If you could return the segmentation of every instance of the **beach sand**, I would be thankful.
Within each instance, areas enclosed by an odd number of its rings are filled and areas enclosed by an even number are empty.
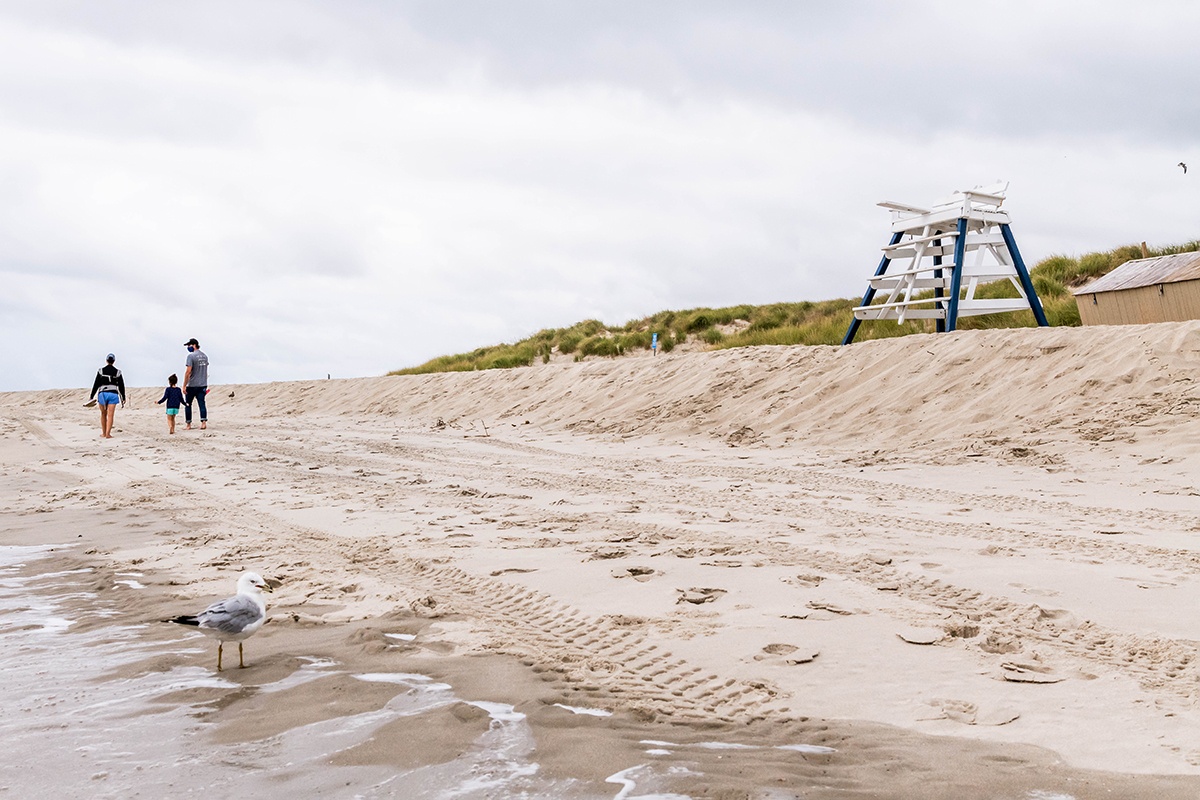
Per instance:
[[[2,732],[34,755],[54,746],[43,777],[67,796],[214,790],[279,796],[317,788],[326,796],[448,796],[446,786],[493,776],[457,796],[634,797],[1194,797],[1200,795],[1200,614],[1200,388],[1200,322],[1146,326],[964,332],[827,347],[766,347],[468,373],[212,387],[209,428],[168,435],[157,388],[134,389],[105,441],[82,389],[0,394],[0,537],[14,598],[0,606],[0,631],[9,642],[0,670],[19,679]],[[268,599],[270,622],[245,644],[247,668],[215,673],[215,643],[163,620],[228,595],[247,568],[283,582]],[[506,750],[528,775],[495,776],[478,759]],[[119,748],[110,742],[114,708],[133,722]],[[14,792],[37,774],[0,778]]]

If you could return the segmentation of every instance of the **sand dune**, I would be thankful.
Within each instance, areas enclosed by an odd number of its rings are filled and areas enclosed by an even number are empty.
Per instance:
[[[1196,424],[1189,405],[1195,402],[1192,379],[1200,369],[1200,322],[1174,325],[977,331],[866,342],[849,347],[766,347],[511,370],[237,387],[238,403],[260,403],[285,412],[372,413],[470,425],[477,421],[548,425],[590,433],[731,436],[745,428],[777,445],[795,441],[847,450],[918,448],[921,453],[952,444],[978,444],[981,437],[1058,436],[1092,442],[1136,426]],[[1145,430],[1145,437],[1167,432]]]
[[[529,682],[512,691],[545,725],[547,750],[576,736],[559,731],[554,703],[613,711],[618,725],[659,726],[685,737],[714,724],[768,741],[785,734],[843,754],[761,767],[784,785],[814,789],[823,773],[845,789],[894,797],[921,785],[929,796],[971,796],[970,786],[1066,792],[1068,796],[1194,796],[1200,782],[1200,673],[1197,668],[1200,507],[1200,322],[1136,327],[966,332],[828,347],[767,347],[470,373],[212,387],[209,430],[167,435],[156,389],[135,389],[110,441],[101,441],[81,390],[0,394],[0,483],[7,544],[53,542],[83,521],[111,515],[114,524],[82,528],[100,597],[135,617],[226,592],[231,575],[248,568],[282,579],[270,622],[252,641],[252,660],[277,673],[302,646],[341,659],[417,659],[469,686],[500,688],[463,664],[466,657],[505,657]],[[134,568],[153,603],[129,606],[112,576]],[[209,652],[161,658],[207,665]],[[384,758],[359,747],[341,761]],[[1036,769],[1037,781],[1005,763]],[[726,775],[729,787],[758,785]]]

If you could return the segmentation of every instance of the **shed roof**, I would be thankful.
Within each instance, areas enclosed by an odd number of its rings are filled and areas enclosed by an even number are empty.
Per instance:
[[[1073,292],[1076,296],[1081,295],[1115,291],[1169,283],[1200,279],[1200,252],[1189,252],[1128,261],[1107,274]]]

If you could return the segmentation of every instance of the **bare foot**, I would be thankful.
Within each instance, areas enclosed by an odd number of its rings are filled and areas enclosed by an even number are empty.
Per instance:
[[[205,430],[207,426],[206,427],[206,422],[202,422],[200,426],[201,431],[202,430]]]

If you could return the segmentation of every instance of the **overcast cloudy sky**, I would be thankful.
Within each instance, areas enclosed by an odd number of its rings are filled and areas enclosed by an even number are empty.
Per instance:
[[[0,390],[85,386],[111,350],[133,385],[156,385],[183,366],[183,340],[197,336],[212,359],[211,383],[365,376],[594,317],[615,324],[663,310],[860,295],[889,234],[881,199],[925,204],[961,188],[1008,179],[1013,228],[1027,262],[1140,241],[1161,245],[1200,238],[1200,3],[663,1],[354,0],[193,3],[0,1]]]

